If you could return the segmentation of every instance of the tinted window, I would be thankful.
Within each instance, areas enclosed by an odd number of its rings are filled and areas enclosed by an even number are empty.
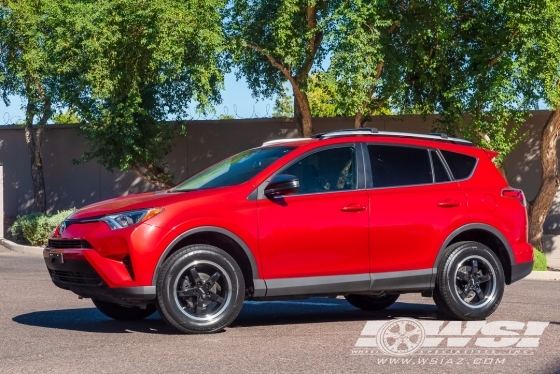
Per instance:
[[[432,171],[427,149],[382,145],[368,145],[372,171],[373,187],[386,187],[403,186],[432,183]]]
[[[294,149],[294,147],[272,147],[252,149],[242,152],[204,170],[177,186],[173,191],[181,191],[222,187],[236,185],[247,181],[268,166]]]
[[[441,150],[441,152],[445,159],[455,179],[459,179],[457,180],[468,178],[472,173],[476,164],[476,158],[459,153]]]
[[[434,179],[436,183],[441,182],[445,182],[450,181],[449,175],[448,174],[438,154],[434,151],[429,151],[431,152],[431,156],[434,172]]]
[[[316,152],[298,161],[280,173],[285,174],[295,175],[300,180],[300,187],[297,194],[304,194],[348,190],[356,189],[356,178],[355,151],[353,147],[339,147]]]

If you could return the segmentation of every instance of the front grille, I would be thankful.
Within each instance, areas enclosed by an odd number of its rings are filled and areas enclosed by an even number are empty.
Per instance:
[[[68,271],[55,270],[49,269],[49,272],[53,281],[58,282],[77,285],[98,286],[103,286],[103,280],[95,273],[72,272]]]
[[[136,279],[135,278],[130,256],[128,255],[127,255],[123,258],[122,262],[123,264],[126,268],[132,280]]]
[[[61,249],[89,249],[93,248],[91,244],[85,240],[75,239],[48,239],[48,248]]]

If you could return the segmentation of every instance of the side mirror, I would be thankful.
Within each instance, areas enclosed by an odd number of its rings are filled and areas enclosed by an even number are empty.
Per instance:
[[[292,175],[284,174],[279,174],[274,176],[270,182],[269,182],[264,191],[264,195],[268,197],[272,197],[277,196],[286,195],[294,193],[299,189],[300,185],[298,178]]]

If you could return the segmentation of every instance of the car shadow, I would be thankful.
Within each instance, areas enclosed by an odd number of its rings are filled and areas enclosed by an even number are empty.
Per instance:
[[[428,304],[396,303],[386,310],[373,312],[360,310],[352,306],[345,299],[323,298],[311,298],[304,300],[276,301],[259,302],[253,301],[246,301],[239,315],[229,327],[252,327],[276,325],[326,323],[327,322],[380,320],[404,317],[426,319],[449,319],[433,305]],[[31,326],[87,332],[102,333],[128,333],[135,332],[157,334],[178,334],[176,330],[170,327],[161,320],[157,313],[141,321],[115,321],[103,315],[95,308],[78,308],[72,309],[37,311],[17,316],[11,319],[17,323]]]

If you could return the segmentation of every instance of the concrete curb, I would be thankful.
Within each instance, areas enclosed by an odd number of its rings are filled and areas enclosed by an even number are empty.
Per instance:
[[[9,249],[16,252],[36,255],[41,256],[42,256],[43,252],[43,248],[42,247],[38,247],[22,245],[13,242],[3,238],[0,238],[0,244]]]
[[[534,271],[528,275],[525,279],[530,280],[554,281],[560,281],[560,272],[554,271]]]

